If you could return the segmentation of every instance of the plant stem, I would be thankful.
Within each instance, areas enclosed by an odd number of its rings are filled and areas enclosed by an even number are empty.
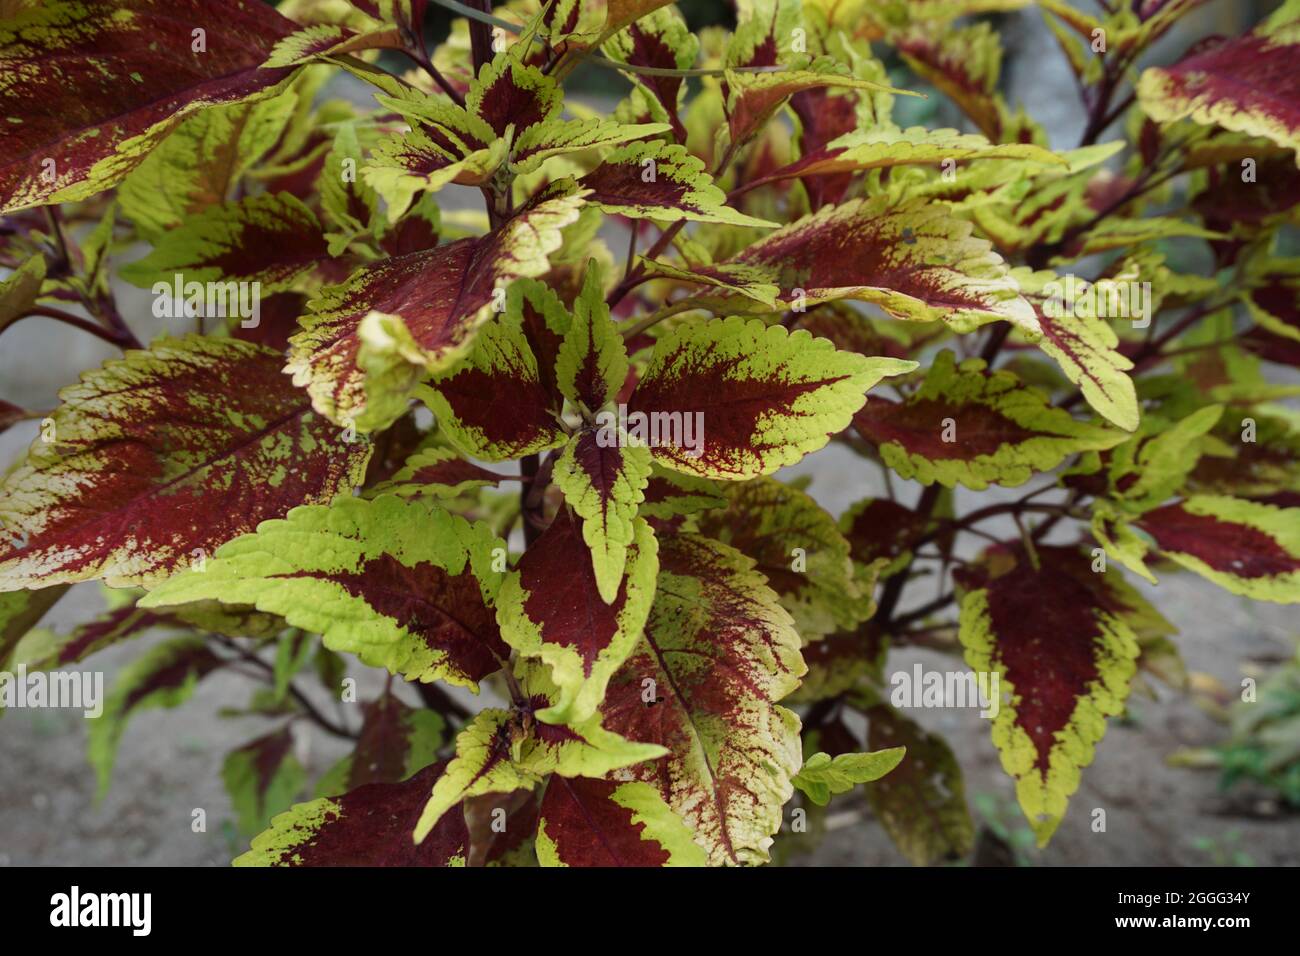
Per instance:
[[[57,308],[37,305],[29,308],[23,317],[41,317],[50,318],[76,328],[120,348],[138,347],[139,343],[135,341],[133,336],[123,336],[119,330],[105,328],[100,325]]]

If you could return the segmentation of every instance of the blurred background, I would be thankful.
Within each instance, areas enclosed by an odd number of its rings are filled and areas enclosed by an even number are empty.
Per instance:
[[[1126,716],[1113,719],[1063,823],[1047,850],[1036,850],[983,722],[966,710],[912,710],[908,716],[947,739],[964,771],[966,796],[980,840],[971,862],[1025,865],[1300,865],[1300,675],[1281,666],[1294,659],[1300,628],[1294,610],[1240,599],[1191,575],[1168,574],[1156,589],[1135,582],[1181,632],[1176,642],[1191,677],[1186,692],[1153,684],[1153,696],[1134,693]],[[263,718],[218,718],[221,708],[243,705],[251,688],[246,678],[221,672],[202,681],[190,702],[175,710],[143,712],[131,721],[121,745],[111,791],[101,803],[94,802],[94,778],[84,756],[86,722],[69,710],[10,710],[0,720],[0,864],[223,865],[246,848],[221,781],[225,753],[271,728]],[[1012,107],[1022,104],[1047,127],[1056,147],[1074,146],[1082,124],[1075,84],[1038,12],[1032,8],[993,16],[1005,45],[1004,87]],[[0,337],[0,398],[34,410],[54,407],[57,390],[117,353],[99,340],[57,323],[28,318]],[[785,833],[777,838],[781,858],[800,865],[907,865],[873,817],[860,789],[834,801],[820,841]],[[878,470],[834,445],[777,477],[811,476],[810,493],[834,515],[865,497],[883,493]],[[1220,1],[1198,10],[1155,49],[1154,60],[1172,61],[1194,40],[1213,32],[1235,36],[1277,4]],[[1227,703],[1236,696],[1243,676],[1273,675],[1269,700],[1277,718],[1264,730],[1232,740]],[[104,604],[97,584],[76,585],[42,624],[60,632],[91,618]],[[298,730],[298,756],[313,779],[346,753],[344,744],[304,724]],[[144,342],[164,331],[169,320],[152,317],[148,291],[121,285],[117,302],[128,323]],[[592,70],[575,74],[572,89],[594,105],[610,107],[622,93],[613,73]],[[116,671],[161,637],[145,636],[93,656],[87,666],[105,672],[110,687]],[[693,28],[734,22],[734,10],[722,0],[685,0],[678,5]],[[907,107],[906,123],[964,127],[962,117],[939,96]],[[7,468],[36,436],[36,422],[24,422],[0,435],[0,465]],[[905,648],[890,655],[889,671],[951,666],[951,658]],[[342,74],[327,94],[367,102],[368,89]],[[479,208],[478,192],[451,187],[440,196],[449,205]],[[958,510],[995,501],[1004,493],[959,493]],[[448,16],[435,5],[428,26],[432,41],[445,36]],[[382,676],[358,670],[362,700],[379,689]],[[1180,763],[1229,764],[1244,778],[1232,787],[1222,765],[1198,769],[1170,765]],[[1107,832],[1091,832],[1091,809],[1107,809]],[[206,810],[207,833],[191,832],[192,810]],[[901,501],[914,499],[917,490],[898,482]],[[397,692],[415,706],[416,695],[401,687]],[[118,265],[144,252],[119,254]],[[321,696],[322,708],[339,706]]]

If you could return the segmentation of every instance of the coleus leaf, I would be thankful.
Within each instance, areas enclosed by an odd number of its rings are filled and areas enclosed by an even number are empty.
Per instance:
[[[748,558],[728,546],[694,534],[665,535],[660,541],[660,577],[642,642],[611,681],[603,708],[608,728],[629,738],[662,744],[670,752],[663,759],[631,768],[631,777],[654,786],[673,811],[687,822],[712,865],[764,863],[800,763],[799,720],[792,712],[774,703],[793,691],[805,670],[793,621]]]
[[[1208,405],[1173,423],[1155,419],[1131,439],[1114,448],[1109,455],[1106,470],[1108,500],[1126,512],[1139,513],[1163,504],[1182,489],[1201,456],[1205,437],[1221,419],[1224,409],[1223,405]]]
[[[163,583],[140,602],[141,607],[160,607],[205,599],[252,606],[283,616],[291,625],[321,634],[328,649],[355,653],[365,663],[423,683],[439,679],[475,689],[479,680],[498,669],[510,652],[501,639],[492,607],[504,568],[505,545],[482,523],[474,524],[423,503],[385,496],[370,500],[340,496],[332,505],[296,507],[285,519],[263,523],[257,532],[226,544],[200,573],[178,575]]]
[[[312,411],[302,395],[281,372],[282,356],[260,345],[229,339],[191,337],[159,340],[149,351],[132,351],[61,391],[62,405],[53,413],[54,443],[35,440],[25,460],[4,478],[0,520],[27,539],[22,547],[0,544],[0,588],[7,590],[99,578],[114,587],[155,582],[213,552],[219,545],[304,502],[326,501],[361,482],[371,450],[365,441],[353,441]]]
[[[787,100],[800,91],[826,87],[873,91],[904,95],[919,95],[909,91],[839,72],[844,67],[827,58],[821,58],[804,69],[789,69],[778,72],[760,73],[742,73],[730,70],[726,74],[727,95],[726,108],[728,126],[732,143],[744,144],[760,131]]]
[[[546,787],[537,834],[537,855],[542,866],[647,867],[676,866],[704,866],[707,858],[702,848],[693,841],[691,831],[666,803],[657,790],[645,782],[552,776]]]
[[[486,794],[464,800],[463,806],[470,833],[471,852],[469,866],[506,867],[534,867],[538,865],[535,846],[539,817],[541,792],[521,790],[506,794]]]
[[[619,150],[618,144],[660,134],[668,130],[668,125],[663,123],[621,124],[614,120],[598,117],[588,117],[571,120],[552,120],[531,127],[513,141],[510,161],[512,171],[518,174],[534,173],[547,159],[569,153],[616,147],[607,156],[615,155]]]
[[[626,125],[600,118],[561,120],[563,93],[555,79],[520,59],[517,48],[500,53],[480,69],[465,98],[465,108],[414,90],[398,96],[377,96],[380,103],[406,116],[412,124],[411,132],[392,136],[379,146],[365,170],[364,178],[388,200],[390,219],[395,219],[419,190],[437,189],[449,182],[472,185],[485,183],[506,162],[516,174],[532,172],[551,156],[608,146],[668,130],[667,124]]]
[[[626,553],[626,574],[620,573],[611,599],[602,594],[576,521],[562,508],[552,523],[525,552],[516,569],[507,576],[498,596],[498,618],[504,640],[523,657],[537,659],[550,668],[550,675],[557,689],[555,705],[537,715],[548,723],[579,723],[592,717],[603,698],[609,679],[637,645],[654,597],[658,567],[656,539],[644,521],[636,519]]]
[[[446,769],[445,761],[430,765],[403,783],[370,783],[338,797],[320,799],[297,805],[274,819],[270,828],[252,840],[251,849],[234,861],[234,866],[464,866],[467,858],[469,834],[460,808],[443,816],[425,840],[417,846],[410,837],[430,789]]]
[[[1300,603],[1300,508],[1288,508],[1223,496],[1195,495],[1185,500],[1148,511],[1133,523],[1153,540],[1155,550],[1176,563],[1203,576],[1231,592],[1254,599],[1285,603]]]
[[[12,653],[19,643],[41,619],[49,608],[60,599],[67,590],[67,585],[37,590],[20,590],[0,593],[0,669],[7,669]]]
[[[635,66],[646,66],[658,69],[685,70],[694,66],[699,46],[698,40],[674,7],[665,6],[629,25],[626,29],[615,34],[605,43],[604,51],[613,60]],[[679,115],[685,77],[653,75],[630,71],[627,76],[633,83],[646,90],[659,110],[651,114],[653,119],[670,122],[675,140],[685,142],[686,131]]]
[[[252,835],[264,829],[272,817],[288,809],[301,791],[306,781],[306,773],[292,753],[293,737],[288,724],[280,729],[250,742],[230,752],[223,763],[222,778],[236,814],[238,828],[243,834]]]
[[[890,644],[887,637],[880,629],[865,625],[851,631],[836,632],[806,645],[802,653],[808,670],[799,687],[788,699],[790,704],[816,702],[842,695],[864,683],[869,678],[879,682],[882,678],[882,668]]]
[[[726,196],[705,171],[703,161],[692,155],[682,146],[655,140],[643,140],[615,148],[604,155],[600,166],[580,179],[579,185],[593,191],[589,201],[596,204],[606,213],[661,222],[692,221],[756,227],[774,227],[776,223],[745,215],[726,205]]]
[[[867,790],[866,794],[874,814],[899,850],[915,865],[924,866],[964,857],[974,846],[974,827],[966,803],[961,769],[952,750],[942,737],[929,733],[897,710],[879,701],[864,709],[867,720],[867,745],[872,748],[903,747],[907,753],[895,769]]]
[[[1122,593],[1108,584],[1106,573],[1094,573],[1087,553],[1070,548],[1038,546],[1035,562],[1020,551],[994,553],[987,569],[963,570],[956,576],[967,592],[962,596],[959,635],[968,665],[978,674],[998,674],[1001,700],[992,721],[992,735],[1005,771],[1016,780],[1017,798],[1041,846],[1046,844],[1064,816],[1068,799],[1078,787],[1082,768],[1091,762],[1095,747],[1105,732],[1105,718],[1121,713],[1136,667],[1138,648]]]
[[[356,122],[343,122],[337,126],[330,150],[326,155],[317,181],[323,215],[330,227],[326,233],[330,256],[340,256],[354,238],[381,231],[380,197],[364,179],[356,179],[355,168],[362,154],[362,143]]]
[[[122,0],[112,4],[53,2],[20,12],[0,26],[0,64],[8,82],[0,84],[0,100],[7,122],[0,131],[0,213],[45,203],[82,200],[118,183],[182,118],[206,107],[272,96],[292,76],[293,70],[259,69],[276,41],[294,30],[294,24],[267,5],[234,0]]]
[[[905,746],[865,753],[845,753],[832,757],[823,751],[806,758],[800,771],[792,780],[794,786],[805,794],[811,802],[819,806],[827,805],[832,795],[846,793],[858,784],[873,782],[891,772],[903,760],[906,750]]]
[[[1052,407],[1041,393],[1026,386],[1009,370],[988,372],[980,358],[958,363],[952,352],[946,350],[937,355],[921,388],[904,402],[875,399],[854,416],[855,427],[864,438],[878,447],[883,460],[902,477],[952,487],[958,484],[980,491],[992,483],[1013,486],[1022,484],[1037,472],[1050,471],[1075,452],[1112,448],[1127,437],[1123,432],[1075,420],[1067,411]]]
[[[433,789],[413,834],[417,843],[423,840],[444,814],[466,798],[488,793],[507,793],[535,788],[549,773],[565,777],[603,777],[612,771],[665,755],[665,748],[654,744],[634,742],[602,727],[599,714],[572,726],[546,724],[532,719],[532,712],[555,704],[555,688],[539,666],[521,662],[522,685],[529,711],[484,709],[458,734],[455,757]]]
[[[173,708],[187,701],[199,680],[223,665],[223,661],[212,652],[200,637],[185,637],[154,646],[120,671],[103,705],[103,713],[89,725],[86,756],[96,774],[100,798],[107,792],[120,739],[130,718],[142,710],[153,708]]]
[[[47,632],[39,648],[28,650],[28,645],[24,644],[24,664],[30,670],[65,667],[79,662],[93,653],[142,633],[152,628],[171,623],[165,616],[142,610],[134,606],[134,600],[128,600],[119,606],[110,609],[99,618],[77,626],[70,634],[62,637]],[[11,592],[14,596],[45,593],[40,592]]]
[[[481,329],[467,361],[437,375],[429,387],[421,387],[416,393],[433,412],[440,428],[453,443],[468,454],[490,462],[511,460],[561,445],[567,439],[559,425],[557,404],[552,391],[548,389],[524,328],[523,303],[529,286],[517,282],[507,294],[505,314]],[[500,395],[511,394],[511,402],[502,403]]]
[[[726,484],[721,489],[727,500],[726,509],[705,513],[697,522],[700,533],[713,537],[751,558],[792,617],[802,638],[808,642],[840,629],[850,629],[870,614],[870,596],[861,593],[855,579],[849,544],[838,529],[836,521],[806,493],[768,476],[747,482]]]
[[[588,260],[582,288],[574,303],[573,314],[561,342],[556,358],[556,385],[562,395],[571,402],[581,405],[591,412],[599,410],[621,389],[627,377],[629,367],[626,349],[622,337],[611,321],[609,309],[605,302],[602,270],[597,259]]]
[[[913,26],[891,38],[899,53],[911,69],[950,98],[992,142],[1003,141],[1007,121],[1006,110],[997,95],[1001,66],[1002,49],[999,35],[989,22],[980,22],[965,27],[936,29],[931,26]]]
[[[705,511],[726,506],[727,501],[717,484],[709,480],[659,467],[653,466],[644,493],[644,499],[638,509],[638,515],[653,520],[670,520]]]
[[[561,182],[541,194],[498,229],[480,238],[468,239],[368,265],[342,284],[327,290],[311,304],[312,314],[301,319],[302,330],[292,337],[288,368],[296,384],[306,386],[318,411],[337,422],[352,422],[361,430],[384,427],[406,410],[411,389],[431,371],[446,367],[468,351],[478,327],[492,315],[494,300],[516,278],[542,275],[548,268],[548,255],[561,245],[561,229],[576,220],[584,195]]]
[[[233,283],[259,283],[264,294],[293,288],[296,281],[328,257],[327,242],[317,216],[298,199],[287,193],[248,196],[236,202],[217,204],[186,218],[184,222],[166,233],[166,237],[147,256],[120,269],[121,277],[139,286],[155,286],[154,294],[170,292],[177,275],[183,276],[182,285],[189,282],[214,283],[227,291],[227,299],[236,298],[237,288]],[[225,304],[225,313],[234,315],[239,302]]]
[[[648,448],[617,444],[601,445],[601,437],[605,432],[584,428],[571,438],[554,466],[553,478],[568,503],[582,520],[583,538],[588,545],[598,591],[606,604],[615,601],[630,549],[637,537],[636,515],[651,471],[651,452]]]
[[[4,279],[0,281],[0,332],[26,315],[36,303],[41,293],[46,273],[46,265],[44,255],[37,254],[26,259]]]
[[[1300,150],[1300,81],[1294,68],[1295,49],[1300,43],[1300,0],[1288,0],[1267,19],[1245,36],[1200,48],[1172,67],[1146,69],[1137,85],[1138,99],[1146,113],[1159,123],[1188,118],[1202,125],[1216,124],[1230,130],[1265,137],[1285,148]]]
[[[519,475],[508,475],[490,471],[463,458],[450,448],[428,447],[411,456],[392,478],[378,485],[368,494],[373,497],[383,494],[390,494],[405,498],[451,498],[485,487],[496,486],[507,480],[519,480]]]
[[[683,437],[688,423],[703,422],[702,435],[697,427],[695,449],[683,443],[650,445],[655,460],[672,469],[699,476],[738,480],[771,473],[824,446],[831,436],[842,430],[865,399],[865,392],[886,376],[902,374],[916,367],[914,362],[885,358],[871,358],[836,350],[830,342],[799,330],[789,334],[784,328],[736,316],[724,320],[684,325],[660,339],[628,404],[628,420],[640,412],[647,423],[679,421]]]
[[[874,303],[896,318],[918,321],[942,319],[961,331],[1001,318],[1023,327],[1034,327],[1033,312],[1004,263],[985,240],[973,237],[970,223],[949,214],[942,205],[922,200],[897,202],[885,196],[826,207],[759,240],[728,261],[763,269],[775,275],[787,307],[805,307],[836,299],[851,298]]]
[[[407,779],[434,762],[446,736],[446,724],[441,715],[427,708],[412,709],[390,692],[365,705],[362,725],[355,749],[331,768],[318,783],[316,792],[320,796],[336,796],[369,784],[396,783]]]
[[[189,116],[125,178],[117,192],[123,214],[147,240],[155,241],[184,223],[188,217],[227,200],[246,173],[276,146],[299,103],[298,93],[291,89],[283,94],[258,102],[208,108]]]
[[[1028,143],[993,144],[982,136],[961,133],[953,129],[903,128],[883,126],[871,129],[855,129],[802,156],[797,161],[747,183],[747,189],[796,177],[852,172],[906,165],[936,165],[977,160],[1010,159],[1059,164],[1066,161],[1043,147]]]
[[[401,49],[403,45],[402,35],[396,27],[359,33],[340,25],[322,23],[310,25],[278,41],[264,64],[268,67],[285,67],[301,65],[314,59],[332,56],[337,57],[360,51],[382,49]]]
[[[851,559],[864,566],[870,566],[883,561],[881,576],[889,576],[910,564],[914,544],[926,531],[929,525],[927,517],[888,498],[868,498],[854,504],[841,515],[839,529],[849,544]]]
[[[1133,362],[1118,350],[1119,339],[1110,322],[1088,311],[1054,307],[1059,300],[1052,295],[1063,287],[1056,273],[1016,268],[1011,272],[1035,310],[1037,329],[1021,329],[1041,350],[1055,361],[1069,380],[1078,386],[1088,404],[1107,420],[1129,432],[1137,428],[1140,416],[1135,386],[1127,372],[1133,368]]]
[[[553,479],[583,523],[583,536],[590,548],[597,588],[605,603],[614,602],[622,578],[628,549],[635,536],[634,520],[651,467],[651,452],[645,447],[632,445],[614,427],[593,428],[586,424],[570,438],[554,467]],[[615,398],[628,376],[629,365],[623,338],[612,324],[605,301],[601,271],[595,260],[589,261],[583,286],[574,303],[574,314],[559,349],[556,364],[556,384],[561,394],[583,412],[584,423]],[[617,417],[608,411],[595,415],[595,422]]]

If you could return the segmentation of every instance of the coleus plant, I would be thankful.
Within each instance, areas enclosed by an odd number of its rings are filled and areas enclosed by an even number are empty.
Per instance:
[[[1000,681],[991,736],[1040,845],[1058,828],[1096,746],[1136,685],[1184,680],[1171,627],[1130,580],[1189,570],[1238,596],[1300,602],[1300,423],[1268,367],[1300,365],[1300,260],[1287,254],[1300,196],[1300,0],[1290,0],[1242,37],[1200,43],[1170,65],[1146,66],[1146,51],[1201,0],[1038,4],[1080,84],[1084,133],[1076,149],[1052,150],[1042,126],[999,94],[1000,36],[970,14],[1025,7],[1025,0],[744,0],[734,30],[693,30],[662,0],[473,2],[430,52],[424,0],[255,3],[251,0],[14,1],[0,27],[0,331],[29,316],[56,320],[125,350],[65,389],[52,412],[0,404],[0,427],[41,418],[40,435],[0,486],[0,668],[59,669],[153,629],[171,632],[121,671],[89,740],[102,790],[126,722],[146,707],[177,707],[208,674],[230,671],[264,677],[246,708],[273,728],[228,755],[223,774],[251,848],[236,863],[283,865],[712,865],[768,862],[775,836],[815,830],[825,804],[858,785],[902,853],[919,864],[961,857],[973,843],[957,754],[893,702],[889,651],[923,645]],[[782,469],[833,443],[885,483],[836,519]],[[62,635],[35,625],[72,584],[97,580],[108,588],[106,614]],[[294,731],[304,720],[348,741],[352,752],[314,783],[295,756]],[[149,289],[170,327],[146,346],[115,302],[115,278]],[[586,64],[628,81],[608,115],[565,93],[566,79]],[[917,94],[950,103],[970,131],[904,124]],[[323,84],[345,71],[371,88],[368,110],[322,95]],[[333,718],[303,689],[313,676],[357,707]],[[358,703],[355,676],[364,665],[389,675]],[[994,486],[1011,490],[972,508],[968,494]]]

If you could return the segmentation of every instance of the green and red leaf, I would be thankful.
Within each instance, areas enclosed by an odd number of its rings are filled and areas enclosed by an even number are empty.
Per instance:
[[[233,861],[236,866],[464,866],[467,858],[469,835],[461,808],[445,814],[425,840],[417,845],[410,839],[430,789],[445,771],[446,762],[433,764],[403,783],[371,783],[334,798],[323,798],[297,805],[274,819],[270,828],[254,839],[250,850]]]
[[[703,161],[687,152],[684,147],[657,140],[642,140],[619,147],[606,153],[600,166],[579,180],[580,185],[592,191],[589,200],[607,213],[660,222],[691,221],[755,227],[771,227],[777,224],[745,215],[726,205],[727,197],[705,172]]]
[[[646,423],[675,422],[678,434],[650,448],[656,460],[673,469],[700,476],[738,480],[771,473],[824,446],[830,437],[843,429],[866,398],[866,392],[885,377],[912,371],[914,362],[885,358],[872,358],[835,350],[830,342],[800,330],[789,334],[784,328],[734,316],[725,320],[685,325],[660,340],[628,404],[629,423],[633,413],[644,413]],[[686,429],[698,421],[701,425],[688,448]]]
[[[256,739],[230,752],[223,763],[222,778],[236,815],[236,825],[241,833],[253,835],[265,828],[272,818],[290,807],[305,785],[306,773],[293,754],[293,735],[287,723],[281,729]]]
[[[467,352],[478,329],[493,313],[494,299],[516,278],[542,275],[548,268],[548,255],[561,245],[561,229],[577,219],[584,194],[559,184],[539,196],[498,229],[480,238],[466,239],[366,266],[343,284],[327,290],[310,305],[313,313],[302,318],[302,330],[293,337],[288,367],[296,384],[306,386],[318,411],[339,423],[353,422],[361,430],[384,427],[405,411],[413,387],[430,372],[447,367]]]
[[[1146,69],[1137,85],[1138,98],[1147,114],[1161,123],[1187,118],[1204,125],[1214,124],[1237,132],[1266,137],[1286,149],[1300,149],[1300,76],[1294,68],[1295,51],[1300,45],[1300,1],[1288,0],[1252,32],[1238,38],[1200,47],[1172,67]]]
[[[0,107],[7,120],[0,129],[0,213],[46,203],[82,200],[118,183],[185,117],[206,107],[252,100],[274,94],[292,75],[292,69],[260,69],[276,41],[294,31],[295,25],[268,5],[250,0],[119,0],[113,3],[79,3],[59,1],[22,11],[0,26]]]
[[[660,541],[660,573],[655,598],[642,641],[611,682],[603,709],[608,727],[627,738],[662,744],[669,752],[663,759],[631,768],[633,778],[654,786],[671,809],[688,824],[712,865],[764,863],[801,761],[798,717],[775,703],[794,690],[806,669],[799,650],[800,640],[790,618],[751,561],[732,548],[695,534],[669,535]]]
[[[992,554],[988,568],[960,572],[957,579],[967,589],[961,601],[960,635],[968,665],[978,674],[997,674],[1001,698],[992,722],[992,735],[1005,771],[1015,779],[1018,800],[1041,846],[1046,844],[1064,816],[1068,800],[1078,787],[1082,768],[1091,763],[1095,747],[1105,732],[1105,717],[1120,714],[1129,691],[1139,651],[1130,618],[1135,610],[1125,600],[1128,592],[1108,584],[1106,572],[1094,573],[1088,553],[1071,548],[1038,546],[1033,559],[1020,550]]]
[[[628,867],[704,866],[707,858],[701,847],[694,842],[689,828],[667,805],[656,789],[645,782],[621,782],[612,780],[552,776],[546,787],[537,834],[537,851],[541,866]]]
[[[1052,407],[1041,393],[1026,386],[1010,371],[987,372],[983,360],[971,359],[958,365],[952,352],[946,350],[937,355],[920,390],[899,403],[876,398],[854,416],[855,427],[863,438],[877,446],[884,461],[902,477],[952,487],[957,484],[980,491],[990,483],[1014,486],[1022,484],[1036,473],[1049,471],[1077,452],[1111,448],[1127,438],[1122,432],[1075,420],[1067,411]]]
[[[608,681],[638,643],[654,594],[658,567],[656,539],[644,521],[636,520],[626,552],[626,574],[620,573],[611,599],[603,594],[577,523],[563,508],[549,527],[528,549],[505,581],[498,596],[498,618],[505,641],[525,658],[536,658],[548,667],[558,692],[556,703],[538,716],[549,723],[577,723],[590,719],[603,699]]]
[[[54,441],[35,440],[27,456],[4,480],[0,520],[26,543],[0,546],[0,588],[5,590],[100,578],[113,587],[155,582],[210,555],[218,546],[299,504],[329,500],[361,482],[370,453],[368,442],[353,441],[311,410],[305,398],[280,371],[281,355],[260,345],[229,339],[193,337],[159,341],[149,351],[133,351],[61,391],[62,405],[52,414]]]
[[[919,321],[942,319],[963,331],[999,318],[1030,329],[1035,325],[1033,311],[1003,262],[987,241],[973,237],[971,224],[948,213],[943,204],[920,200],[896,203],[886,196],[826,207],[769,235],[743,250],[731,262],[762,269],[774,275],[786,307],[807,308],[820,302],[849,298],[873,303],[897,318]]]
[[[174,708],[189,699],[198,681],[225,664],[200,637],[185,637],[155,646],[120,671],[103,704],[102,714],[91,723],[88,733],[87,758],[96,774],[100,798],[107,792],[120,739],[130,718],[142,710],[154,708]]]
[[[498,670],[510,652],[500,637],[493,606],[503,572],[493,570],[506,547],[483,523],[473,525],[438,508],[386,495],[373,500],[340,496],[332,505],[295,508],[285,519],[263,523],[257,532],[226,544],[201,572],[174,576],[141,600],[141,607],[159,607],[206,599],[251,606],[283,616],[291,625],[321,634],[328,649],[355,653],[365,663],[423,683],[439,679],[476,689],[479,680]]]
[[[1286,603],[1300,603],[1300,508],[1290,508],[1222,496],[1200,495],[1146,512],[1133,525],[1148,535],[1161,555],[1229,590],[1252,599]]]
[[[862,594],[856,581],[850,546],[838,529],[836,521],[807,494],[768,476],[741,483],[730,483],[722,487],[728,506],[702,515],[697,522],[700,533],[722,541],[753,560],[792,617],[803,641],[811,641],[837,630],[852,628],[871,614],[870,594]]]
[[[362,725],[355,749],[327,772],[317,786],[317,795],[329,797],[343,794],[369,784],[397,783],[409,778],[435,761],[438,750],[446,740],[446,725],[441,715],[427,708],[410,708],[390,692],[377,699],[365,704]]]

